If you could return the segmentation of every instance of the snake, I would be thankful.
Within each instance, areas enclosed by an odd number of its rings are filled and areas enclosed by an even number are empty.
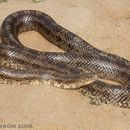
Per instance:
[[[34,84],[48,84],[55,87],[72,90],[75,90],[85,96],[90,98],[94,101],[100,103],[111,104],[119,107],[126,108],[130,109],[130,61],[124,58],[103,51],[96,48],[83,39],[78,36],[60,25],[51,17],[47,14],[43,12],[35,10],[22,10],[13,13],[7,16],[4,20],[1,26],[1,31],[0,38],[1,36],[0,51],[0,83],[9,84]],[[33,30],[39,33],[46,39],[58,47],[64,50],[64,52],[53,52],[41,51],[37,50],[27,47],[21,43],[18,37],[19,34],[26,31],[30,31]],[[109,83],[105,81],[113,81],[117,83],[117,84],[111,82]]]

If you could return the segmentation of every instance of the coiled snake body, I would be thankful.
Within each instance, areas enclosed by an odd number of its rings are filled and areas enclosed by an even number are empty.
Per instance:
[[[85,41],[76,35],[64,28],[57,24],[51,17],[44,13],[39,11],[31,10],[25,10],[16,12],[8,16],[4,21],[1,28],[1,33],[0,54],[1,59],[0,64],[0,82],[3,83],[48,83],[59,88],[74,89],[98,102],[109,103],[118,106],[126,108],[130,108],[130,61],[122,58],[99,50],[95,48]],[[30,30],[34,30],[37,31],[54,44],[59,47],[67,52],[44,52],[35,50],[28,48],[21,44],[17,36],[21,32]],[[101,79],[111,80],[119,83],[122,85],[117,85],[105,83]]]

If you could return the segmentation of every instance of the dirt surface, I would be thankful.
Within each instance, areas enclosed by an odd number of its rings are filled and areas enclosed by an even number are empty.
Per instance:
[[[32,125],[32,128],[27,128],[27,130],[130,130],[130,110],[126,109],[122,109],[111,105],[107,105],[103,104],[99,106],[91,105],[89,99],[83,96],[79,93],[75,91],[69,91],[61,89],[54,88],[50,86],[40,85],[4,85],[0,84],[0,129],[6,130],[19,129],[18,125],[23,124],[27,126]],[[59,24],[77,34],[97,48],[105,51],[111,53],[118,55],[130,60],[130,0],[92,0],[94,1],[86,0],[45,0],[40,3],[32,3],[32,0],[10,0],[6,3],[0,4],[0,24],[7,15],[11,13],[19,10],[28,9],[34,9],[46,12],[48,14],[56,20]],[[33,48],[40,50],[57,51],[63,51],[46,41],[42,36],[35,32],[31,31],[31,32],[22,33],[19,37],[22,43],[27,46]],[[9,128],[3,128],[7,124]]]

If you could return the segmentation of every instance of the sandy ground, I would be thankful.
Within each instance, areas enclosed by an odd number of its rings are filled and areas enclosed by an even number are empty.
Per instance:
[[[91,105],[90,103],[90,99],[87,98],[75,91],[70,91],[54,88],[50,86],[36,85],[20,85],[22,86],[14,85],[4,85],[0,84],[0,129],[4,129],[4,124],[8,125],[8,129],[19,129],[18,126],[23,124],[27,126],[32,125],[32,128],[27,128],[28,130],[32,129],[37,130],[130,130],[130,110],[126,109],[122,109],[111,105],[107,105],[103,104],[99,106]],[[0,4],[0,24],[7,15],[13,12],[24,9],[34,9],[46,12],[56,20],[59,24],[75,33],[80,36],[86,40],[94,46],[100,49],[114,54],[119,55],[130,60],[130,5],[130,0],[92,0],[94,1],[86,0],[46,0],[40,3],[32,3],[32,0],[9,0],[8,3],[4,3]],[[22,43],[27,46],[33,48],[40,50],[57,51],[62,51],[50,43],[37,33],[32,31],[30,32],[22,33],[19,37]],[[15,125],[12,128],[9,125]]]

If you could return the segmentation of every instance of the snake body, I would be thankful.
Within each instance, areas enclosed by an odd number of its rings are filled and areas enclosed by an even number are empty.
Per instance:
[[[130,108],[130,61],[127,60],[118,56],[112,55],[97,49],[81,38],[73,33],[57,24],[50,16],[42,12],[34,10],[24,10],[13,13],[6,17],[2,24],[1,31],[0,56],[1,59],[0,64],[0,83],[30,83],[34,81],[36,83],[48,83],[59,88],[74,89],[84,95],[89,97],[98,102],[109,103],[118,106],[126,108]],[[42,35],[48,40],[57,46],[66,52],[44,52],[31,49],[21,44],[18,38],[18,34],[25,31],[30,31],[28,30],[33,30],[37,31]],[[109,80],[118,82],[121,85],[109,84],[101,81],[101,79]]]

